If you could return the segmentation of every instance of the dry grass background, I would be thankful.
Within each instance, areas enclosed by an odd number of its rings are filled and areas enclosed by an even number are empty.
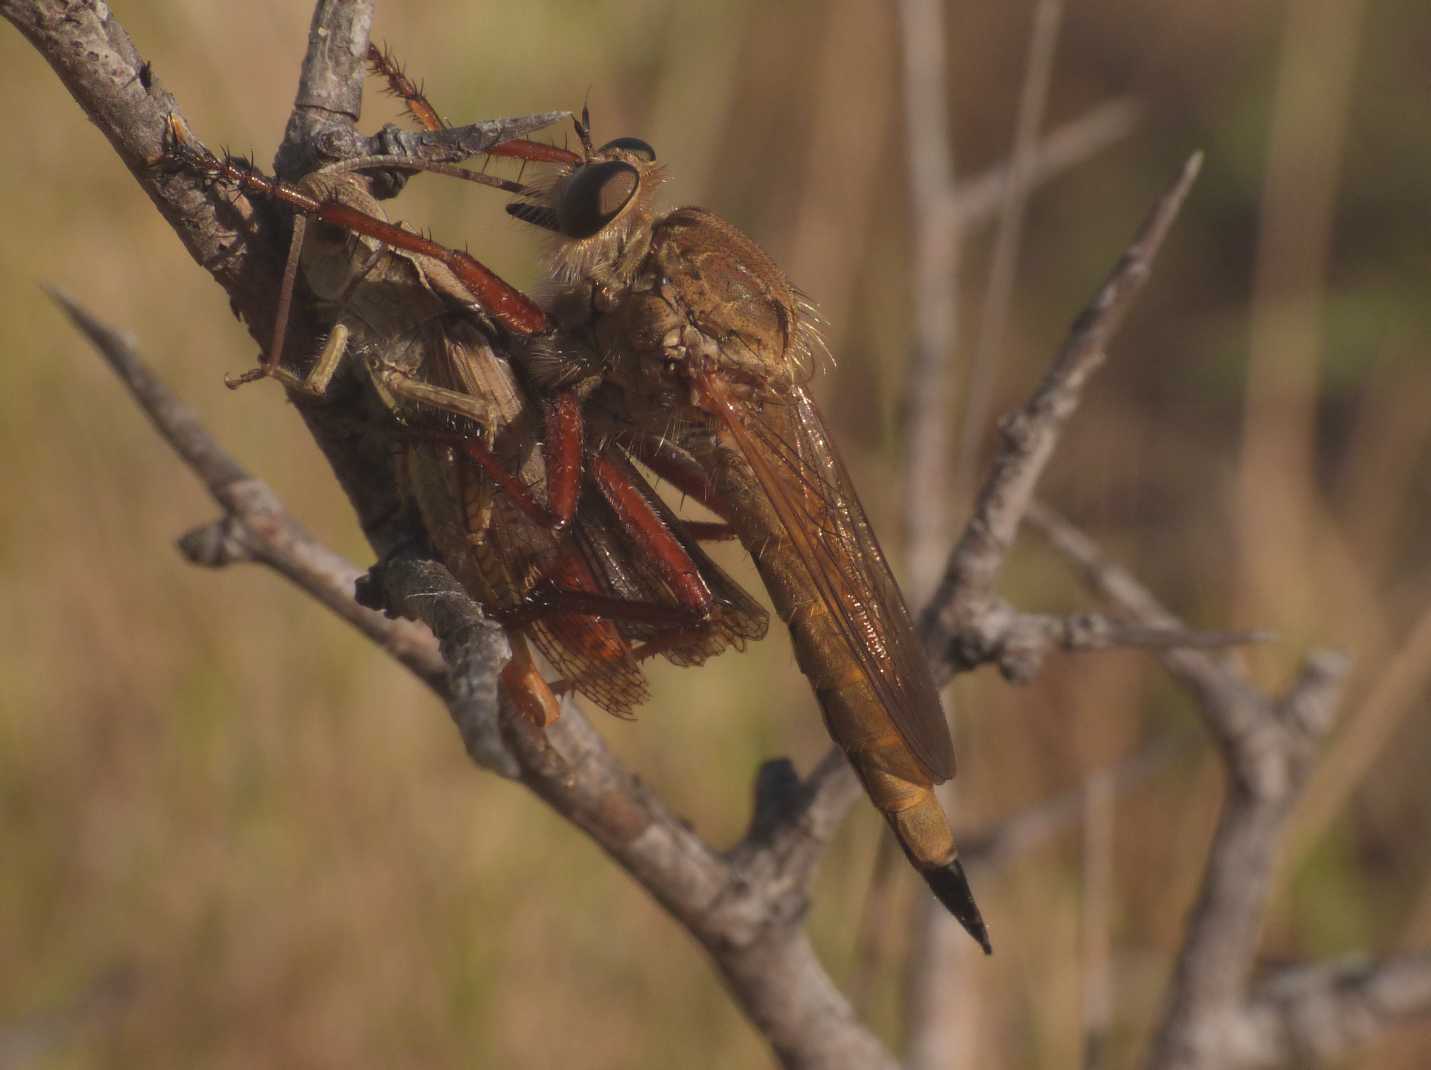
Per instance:
[[[42,1066],[746,1066],[769,1059],[684,935],[591,847],[518,789],[472,771],[446,718],[404,673],[268,575],[186,568],[171,543],[213,509],[35,284],[55,284],[138,339],[169,382],[314,530],[361,563],[369,559],[346,504],[277,388],[228,393],[220,375],[250,366],[255,347],[43,63],[8,26],[0,30],[0,98],[10,102],[0,193],[9,216],[0,250],[0,1031],[55,1024]],[[1423,296],[1431,273],[1431,141],[1426,140],[1431,7],[1385,0],[1366,4],[1358,37],[1289,33],[1285,4],[1131,5],[1104,0],[1074,4],[1059,44],[1050,125],[1123,93],[1143,100],[1148,117],[1127,141],[1038,193],[1031,205],[1008,344],[996,370],[1000,411],[1025,392],[1155,195],[1191,148],[1207,149],[1207,168],[1150,286],[1052,470],[1045,492],[1199,626],[1274,628],[1283,639],[1253,657],[1262,679],[1277,682],[1309,644],[1342,646],[1358,659],[1344,724],[1310,800],[1265,941],[1274,958],[1424,946],[1431,937],[1427,714],[1431,395]],[[752,232],[825,309],[840,367],[818,386],[881,531],[897,534],[896,404],[909,315],[903,138],[901,115],[893,8],[873,3],[491,2],[382,4],[377,27],[449,117],[474,118],[590,103],[600,137],[639,133],[671,164],[670,200],[707,204]],[[1014,691],[986,672],[957,686],[961,821],[971,828],[1049,796],[1166,731],[1194,728],[1187,702],[1144,656],[1053,660],[1038,685]],[[823,735],[782,633],[757,648],[696,674],[659,674],[656,699],[640,722],[604,727],[640,773],[716,843],[739,834],[754,764],[779,753],[809,765]],[[1077,832],[977,884],[1000,954],[977,968],[979,1065],[1068,1067],[1079,1049],[1080,853]],[[290,105],[308,17],[306,4],[115,3],[114,9],[204,138],[268,160]],[[1176,768],[1117,804],[1112,881],[1116,1055],[1140,1050],[1198,876],[1218,797],[1216,763],[1194,746]],[[956,166],[967,177],[1000,160],[1010,140],[1032,5],[956,2],[950,41]],[[401,214],[475,250],[520,284],[535,279],[534,245],[484,191],[424,178],[403,198]],[[824,864],[812,926],[835,976],[845,982],[879,820],[862,807]],[[1086,603],[1059,563],[1032,542],[1017,554],[1004,586],[1026,608],[1073,608]],[[981,231],[966,246],[962,332],[970,346],[989,243]],[[1364,1065],[1424,1066],[1431,1038],[1423,1029],[1383,1045]],[[881,977],[877,1023],[897,1043],[897,967]],[[1326,81],[1339,45],[1356,59],[1344,100]],[[396,117],[392,103],[370,92],[366,126]]]

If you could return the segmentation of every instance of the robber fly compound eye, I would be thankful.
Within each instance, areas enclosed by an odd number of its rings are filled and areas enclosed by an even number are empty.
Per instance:
[[[616,218],[636,194],[641,180],[635,167],[620,161],[607,161],[586,166],[577,171],[568,182],[557,205],[557,220],[561,233],[573,239],[585,239],[595,235]]]
[[[655,161],[656,155],[652,145],[638,138],[632,137],[620,137],[607,142],[598,150],[597,155],[605,154],[610,150],[619,150],[636,156],[649,163]]]

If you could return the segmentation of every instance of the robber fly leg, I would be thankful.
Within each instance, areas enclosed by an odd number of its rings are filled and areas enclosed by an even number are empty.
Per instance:
[[[477,306],[510,331],[526,336],[547,330],[547,316],[535,302],[464,251],[454,250],[344,202],[312,195],[301,188],[266,176],[241,161],[218,159],[190,139],[177,118],[171,117],[171,159],[199,174],[227,184],[243,193],[255,193],[287,205],[303,216],[358,233],[398,250],[439,261],[453,273]],[[296,252],[290,249],[290,271],[285,273],[296,276]],[[286,308],[280,305],[286,323]]]
[[[572,615],[670,627],[680,627],[696,632],[700,623],[699,613],[680,607],[637,601],[622,597],[561,587],[550,581],[544,581],[533,588],[517,606],[492,612],[493,618],[506,627],[519,627],[539,621],[553,615]]]
[[[731,541],[738,538],[738,533],[731,525],[721,522],[683,520],[682,523],[688,533],[698,541],[702,542],[723,541]]]
[[[717,493],[706,471],[688,454],[663,439],[622,435],[616,437],[620,445],[683,495],[692,499],[722,518],[729,516],[728,509]],[[736,530],[727,521],[714,522],[683,519],[682,524],[687,533],[700,542],[733,540],[738,537]]]
[[[647,553],[653,566],[673,593],[690,623],[698,626],[709,619],[714,605],[713,595],[697,564],[647,495],[652,493],[631,464],[618,451],[608,450],[593,456],[590,467],[593,480],[633,544]]]
[[[544,405],[545,438],[543,443],[548,501],[540,502],[526,484],[509,471],[505,464],[477,439],[464,440],[462,447],[525,516],[534,523],[556,533],[564,530],[574,518],[582,480],[583,420],[579,401],[572,393],[559,393]]]
[[[425,95],[422,89],[408,77],[391,51],[383,51],[370,43],[366,59],[371,72],[386,81],[388,92],[403,101],[410,116],[424,130],[434,133],[451,128]],[[581,158],[572,152],[522,138],[514,138],[476,151],[482,151],[489,155],[500,155],[518,159],[567,164],[578,162]],[[402,148],[400,141],[396,147]]]
[[[731,509],[720,497],[710,474],[691,455],[665,439],[649,436],[632,436],[623,434],[617,437],[620,444],[641,462],[683,494],[691,498],[723,519],[729,518]],[[698,537],[719,539],[733,537],[732,529],[724,525],[703,525],[686,522],[689,529],[710,528],[710,534]]]

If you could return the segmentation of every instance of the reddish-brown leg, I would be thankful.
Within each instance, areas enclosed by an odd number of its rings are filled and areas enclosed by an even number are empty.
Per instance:
[[[583,421],[579,400],[571,393],[561,393],[545,403],[546,436],[543,447],[546,470],[547,502],[540,502],[527,484],[511,473],[505,464],[476,439],[462,439],[460,448],[477,463],[523,514],[539,526],[558,532],[567,526],[575,514],[581,486],[582,472]]]
[[[665,521],[653,507],[648,497],[649,489],[628,461],[614,451],[605,451],[590,458],[590,469],[593,480],[633,544],[646,553],[680,604],[688,610],[700,614],[700,619],[708,618],[712,605],[712,595],[695,562]]]
[[[621,445],[656,474],[680,491],[722,518],[728,518],[731,510],[720,498],[707,472],[687,454],[673,447],[662,439],[643,436],[630,436],[622,434],[618,439]]]
[[[459,279],[473,299],[488,315],[514,333],[528,335],[542,332],[548,328],[547,316],[536,303],[466,253],[448,247],[339,202],[320,200],[295,187],[228,160],[219,160],[192,144],[179,121],[170,120],[177,156],[199,173],[231,185],[240,192],[252,192],[288,205],[306,216],[374,238],[391,247],[442,262]]]
[[[602,592],[574,546],[568,543],[556,569],[524,599],[523,604],[500,615],[502,622],[516,627],[555,615],[570,614],[667,626],[686,634],[700,629],[712,612],[714,599],[696,561],[649,498],[654,494],[629,462],[617,454],[606,452],[589,456],[588,465],[592,482],[610,507],[630,545],[643,554],[663,580],[675,600],[675,605],[636,601]],[[508,490],[506,482],[499,484],[538,523],[560,511],[537,502],[529,489],[500,469],[494,461],[481,460],[485,470],[517,485]]]
[[[403,100],[412,118],[425,129],[434,132],[444,129],[447,125],[419,87],[407,77],[391,51],[384,51],[370,43],[367,55],[368,64],[374,74],[385,79],[390,93]],[[566,149],[522,138],[501,143],[489,149],[487,154],[536,162],[572,164],[581,162],[582,156]]]

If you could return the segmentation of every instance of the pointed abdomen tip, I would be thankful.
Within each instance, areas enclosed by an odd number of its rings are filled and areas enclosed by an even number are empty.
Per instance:
[[[987,956],[993,954],[987,927],[973,896],[972,890],[960,862],[957,858],[946,867],[922,871],[924,877],[936,897],[980,946]]]

